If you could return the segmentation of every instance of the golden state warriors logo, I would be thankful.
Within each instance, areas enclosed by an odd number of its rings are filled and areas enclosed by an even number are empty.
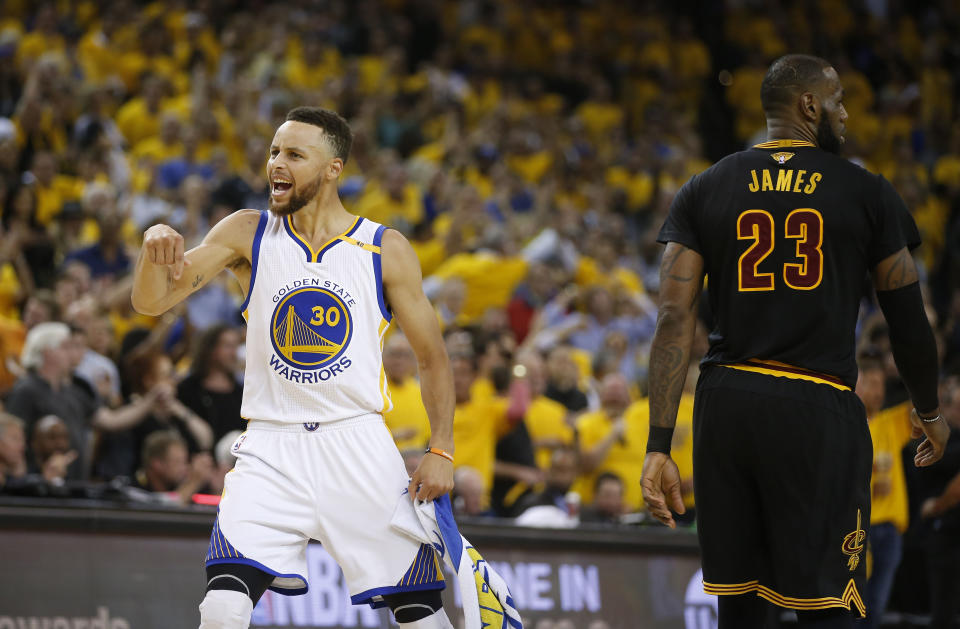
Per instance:
[[[341,372],[350,365],[349,359],[340,357],[349,344],[353,329],[350,311],[342,299],[330,290],[317,286],[305,286],[288,293],[279,300],[275,308],[271,323],[271,340],[275,353],[270,362],[275,371],[292,381],[306,383],[325,381]]]
[[[850,571],[855,571],[859,563],[860,558],[860,554],[864,549],[864,544],[866,537],[866,533],[861,527],[861,513],[858,508],[857,517],[857,525],[856,530],[846,535],[843,542],[842,549],[843,553],[849,556],[848,565]]]

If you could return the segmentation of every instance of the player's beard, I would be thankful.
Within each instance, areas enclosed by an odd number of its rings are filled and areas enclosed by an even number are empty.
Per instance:
[[[834,154],[838,154],[840,149],[841,143],[840,139],[834,132],[831,125],[826,116],[822,116],[817,129],[817,141],[819,148],[826,151]]]
[[[306,185],[302,191],[293,193],[289,200],[284,204],[275,203],[272,196],[269,201],[269,210],[277,216],[284,216],[294,214],[316,197],[319,192],[322,182],[322,176],[318,175],[313,182]]]

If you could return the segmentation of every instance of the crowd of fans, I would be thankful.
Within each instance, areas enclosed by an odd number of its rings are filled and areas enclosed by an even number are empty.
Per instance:
[[[79,0],[39,3],[11,0],[0,8],[0,354],[0,487],[11,493],[63,493],[72,481],[101,481],[188,502],[199,493],[219,493],[239,431],[245,332],[239,315],[240,287],[227,273],[158,319],[137,315],[130,306],[130,273],[144,229],[160,221],[178,229],[191,247],[226,213],[268,204],[265,162],[272,133],[292,106],[308,104],[334,108],[349,120],[356,136],[339,191],[347,209],[402,231],[414,245],[447,342],[456,386],[456,507],[463,514],[517,517],[520,523],[555,526],[644,521],[639,479],[647,432],[646,357],[656,323],[659,247],[654,240],[673,196],[686,179],[722,156],[765,138],[758,88],[769,61],[787,51],[815,51],[833,61],[846,88],[847,156],[890,178],[915,216],[925,242],[916,252],[946,374],[960,371],[960,11],[950,2],[708,2],[689,17],[667,2],[435,0],[313,0],[273,5],[222,0],[100,3]],[[386,339],[384,362],[394,407],[385,417],[409,466],[415,466],[430,433],[411,350],[399,330]],[[878,357],[887,389],[875,412],[907,400],[889,355],[883,322],[865,288],[860,338],[863,354]],[[692,523],[692,392],[698,372],[694,363],[681,406],[673,449]],[[704,352],[710,313],[705,313],[693,355]]]

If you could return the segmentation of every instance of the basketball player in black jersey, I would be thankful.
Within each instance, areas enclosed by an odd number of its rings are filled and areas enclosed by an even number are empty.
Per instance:
[[[796,610],[802,627],[830,628],[853,627],[854,615],[864,615],[866,531],[869,527],[872,446],[864,409],[852,390],[856,382],[855,327],[864,279],[870,274],[889,325],[894,357],[913,402],[914,437],[926,435],[915,456],[917,466],[931,465],[941,457],[949,429],[939,416],[936,346],[924,311],[911,249],[919,245],[918,229],[899,196],[885,179],[837,156],[847,119],[839,76],[827,61],[806,55],[788,55],[772,63],[760,92],[770,141],[729,156],[686,183],[677,195],[658,239],[667,245],[661,267],[661,305],[650,360],[650,438],[641,481],[644,499],[655,517],[673,527],[672,511],[683,512],[678,470],[668,453],[688,363],[703,279],[708,277],[708,300],[716,321],[697,387],[694,416],[694,474],[705,591],[719,595],[719,629],[764,627],[772,604]]]

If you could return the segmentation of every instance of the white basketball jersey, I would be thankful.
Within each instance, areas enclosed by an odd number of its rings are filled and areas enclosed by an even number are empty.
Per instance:
[[[246,368],[241,414],[244,418],[287,423],[319,424],[351,418],[371,413],[388,411],[392,407],[382,364],[382,342],[392,316],[386,306],[382,286],[380,243],[385,227],[359,216],[349,230],[315,251],[294,228],[291,216],[279,217],[265,210],[261,214],[252,250],[252,266],[250,284],[242,310],[247,323]]]

